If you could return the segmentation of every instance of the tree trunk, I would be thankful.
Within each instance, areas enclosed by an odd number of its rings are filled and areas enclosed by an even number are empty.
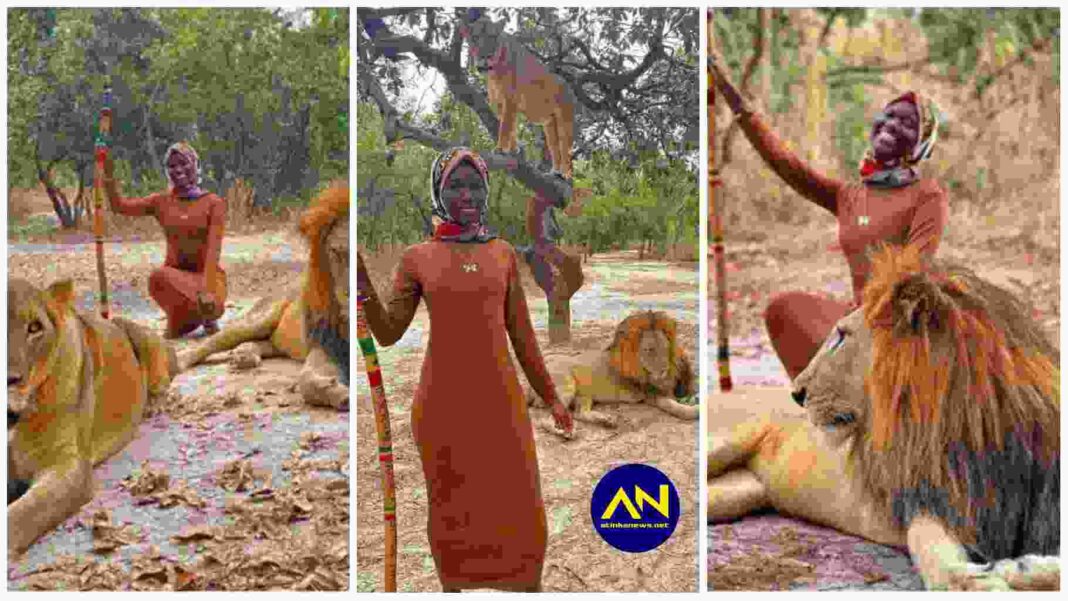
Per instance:
[[[581,256],[575,256],[564,251],[553,237],[556,233],[551,223],[553,202],[537,193],[528,199],[526,206],[526,230],[532,241],[532,252],[530,256],[530,265],[539,287],[545,293],[549,309],[549,339],[551,344],[567,343],[570,339],[570,297],[581,288],[584,279],[581,267],[582,261]]]
[[[567,344],[570,340],[570,304],[569,299],[554,299],[549,296],[548,303],[549,307],[548,324],[549,344]]]
[[[40,182],[44,187],[62,228],[69,229],[76,226],[76,222],[72,208],[70,203],[63,192],[52,183],[50,171],[55,163],[55,160],[46,167],[42,167],[39,161],[37,161],[37,175]]]

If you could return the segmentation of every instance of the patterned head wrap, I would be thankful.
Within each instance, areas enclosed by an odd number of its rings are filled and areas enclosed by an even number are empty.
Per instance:
[[[167,150],[164,157],[164,169],[167,179],[169,187],[174,190],[177,195],[181,197],[192,198],[197,198],[204,194],[203,190],[198,187],[202,181],[199,158],[196,152],[190,145],[185,142],[178,142],[170,146]],[[170,171],[168,167],[170,158],[175,152],[187,160],[192,161],[197,175],[195,183],[190,186],[183,188],[179,188],[171,178]]]
[[[484,201],[480,207],[478,223],[464,228],[452,219],[447,206],[442,198],[442,190],[449,177],[459,165],[465,162],[476,169],[480,175],[488,197],[489,185],[488,181],[489,173],[488,166],[476,151],[463,147],[454,147],[439,155],[431,166],[431,193],[433,214],[443,221],[435,234],[435,239],[462,242],[484,242],[494,238],[484,225],[487,219],[488,203]]]
[[[918,179],[918,172],[915,166],[921,161],[930,158],[938,138],[938,117],[940,113],[936,103],[915,91],[909,91],[887,103],[884,109],[898,102],[910,102],[916,107],[919,118],[919,129],[916,146],[901,158],[901,167],[888,169],[874,158],[873,150],[869,147],[860,165],[860,174],[866,183],[891,187],[906,185]]]

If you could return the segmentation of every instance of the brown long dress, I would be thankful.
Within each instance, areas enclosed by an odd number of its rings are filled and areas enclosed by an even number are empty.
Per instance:
[[[219,264],[226,213],[225,200],[214,194],[207,193],[195,199],[180,199],[168,193],[158,193],[140,198],[123,198],[114,185],[109,192],[113,209],[126,216],[154,215],[164,231],[166,242],[166,254],[163,266],[154,270],[149,276],[149,293],[167,315],[169,335],[182,335],[195,329],[205,322],[217,319],[223,314],[227,295],[226,274]],[[208,291],[215,299],[215,312],[209,315],[202,315],[198,307],[197,294]]]
[[[807,293],[791,292],[780,295],[769,304],[765,318],[772,344],[792,379],[803,371],[837,321],[860,303],[862,290],[870,272],[869,248],[881,243],[916,244],[925,255],[934,256],[948,221],[948,196],[934,179],[922,179],[910,185],[897,188],[878,188],[859,183],[849,183],[820,174],[788,150],[757,113],[748,113],[738,118],[739,124],[754,147],[773,171],[800,194],[835,215],[839,225],[839,242],[848,263],[852,279],[853,303],[844,303]]]
[[[544,400],[555,399],[555,391],[538,347],[520,281],[515,250],[505,241],[494,239],[482,244],[430,241],[407,248],[394,274],[392,296],[384,306],[370,290],[365,304],[368,327],[384,347],[397,342],[409,325],[421,298],[425,298],[430,318],[430,336],[410,417],[422,464],[428,493],[428,536],[441,583],[445,589],[486,587],[513,590],[531,589],[540,583],[547,538],[546,523],[533,431],[522,389],[508,350],[509,339],[530,384]]]

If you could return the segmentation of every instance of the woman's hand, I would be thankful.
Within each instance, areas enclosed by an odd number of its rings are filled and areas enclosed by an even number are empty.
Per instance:
[[[713,44],[708,58],[710,67],[713,72],[713,77],[716,86],[735,115],[750,112],[747,103],[730,79],[727,69],[727,63],[720,53],[717,47]]]
[[[557,399],[553,399],[550,404],[552,415],[557,428],[565,433],[569,437],[573,435],[573,419],[570,413],[563,403]]]
[[[206,292],[197,292],[197,306],[201,319],[212,319],[216,316],[217,304],[213,294]]]

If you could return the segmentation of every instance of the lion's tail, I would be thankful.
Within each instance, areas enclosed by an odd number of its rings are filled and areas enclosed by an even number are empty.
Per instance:
[[[147,330],[134,322],[119,316],[114,316],[111,321],[121,329],[131,343],[136,357],[146,375],[147,388],[150,395],[157,395],[163,393],[168,387],[172,379],[178,372],[178,362],[174,348],[168,344],[158,335]]]
[[[213,354],[230,350],[247,341],[269,339],[279,324],[284,313],[292,300],[288,295],[286,298],[274,300],[267,311],[258,311],[257,305],[250,308],[245,318],[232,325],[227,326],[201,343],[183,351],[177,356],[177,366],[180,371],[185,371],[195,366]]]

